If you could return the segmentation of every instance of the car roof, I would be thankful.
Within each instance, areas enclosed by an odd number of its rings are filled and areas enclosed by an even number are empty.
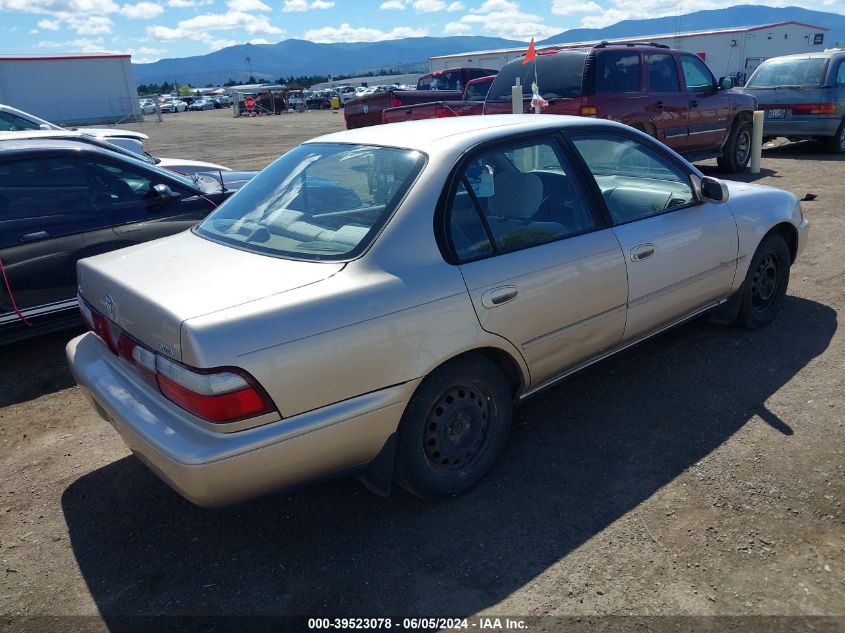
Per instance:
[[[65,138],[63,133],[59,132],[60,138],[25,138],[25,135],[17,135],[13,138],[6,138],[0,135],[0,153],[12,153],[25,152],[29,150],[63,150],[90,151],[108,154],[113,152],[110,149],[103,148],[96,144],[82,140],[78,140],[70,137]],[[47,135],[55,136],[55,133]],[[119,152],[112,153],[120,154]]]
[[[765,60],[764,63],[789,59],[829,58],[841,54],[845,55],[845,49],[828,49],[823,51],[818,51],[799,53],[774,57]]]
[[[458,144],[468,147],[484,141],[516,134],[547,130],[593,126],[627,129],[627,126],[615,122],[585,117],[559,115],[510,114],[454,117],[409,121],[359,128],[333,133],[312,139],[308,142],[372,145],[413,149],[432,154],[439,153],[438,149],[444,146]]]

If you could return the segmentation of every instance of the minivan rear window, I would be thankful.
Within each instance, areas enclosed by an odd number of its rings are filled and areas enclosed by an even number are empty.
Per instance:
[[[536,79],[540,95],[547,100],[562,98],[572,98],[581,96],[585,63],[588,51],[568,51],[564,53],[539,55],[530,64],[523,64],[518,59],[505,65],[496,77],[487,95],[487,102],[509,102],[511,98],[511,88],[515,83],[516,78],[519,77],[522,88],[523,97],[531,97],[531,85]]]
[[[784,86],[814,86],[822,83],[824,69],[828,58],[790,58],[768,60],[762,63],[749,80],[745,87],[762,88]]]

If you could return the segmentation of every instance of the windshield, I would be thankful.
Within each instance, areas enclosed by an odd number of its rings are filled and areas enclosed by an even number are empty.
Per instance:
[[[785,86],[812,86],[821,85],[823,72],[827,58],[787,58],[764,61],[758,68],[745,86],[759,88]]]
[[[540,55],[528,64],[523,64],[521,60],[515,60],[505,65],[494,80],[487,96],[487,102],[509,102],[511,98],[511,87],[515,85],[515,79],[519,77],[524,98],[531,98],[531,85],[536,79],[540,95],[546,100],[577,97],[581,95],[585,63],[587,51],[568,51],[564,53]]]
[[[359,145],[309,143],[301,145],[276,160],[204,220],[195,230],[200,236],[256,253],[307,260],[340,260],[354,257],[365,249],[378,233],[423,167],[425,159],[421,153],[411,150]]]

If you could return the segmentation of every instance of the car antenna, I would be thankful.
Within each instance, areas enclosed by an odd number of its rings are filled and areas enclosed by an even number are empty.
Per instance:
[[[222,174],[222,170],[218,169],[218,171],[220,179],[221,189],[220,193],[226,193],[227,189],[226,191],[224,180]]]

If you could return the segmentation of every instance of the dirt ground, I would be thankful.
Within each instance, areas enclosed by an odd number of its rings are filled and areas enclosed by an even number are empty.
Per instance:
[[[810,250],[794,265],[785,308],[772,327],[752,332],[697,320],[595,366],[517,408],[511,442],[494,473],[469,495],[446,503],[425,503],[399,491],[389,498],[376,497],[350,478],[213,511],[193,506],[171,491],[130,454],[109,425],[99,419],[72,382],[63,353],[69,332],[0,349],[0,630],[178,630],[174,622],[144,616],[444,616],[574,616],[566,623],[631,623],[601,616],[645,616],[642,631],[667,622],[650,616],[835,616],[824,619],[741,619],[738,630],[845,630],[845,337],[838,323],[845,309],[845,161],[804,142],[766,149],[762,174],[742,178],[818,197],[803,206],[812,224]],[[259,168],[303,139],[344,127],[342,115],[329,111],[235,120],[225,111],[177,114],[131,127],[148,133],[153,154],[190,157],[242,168]],[[705,630],[708,618],[695,618],[675,630]]]

